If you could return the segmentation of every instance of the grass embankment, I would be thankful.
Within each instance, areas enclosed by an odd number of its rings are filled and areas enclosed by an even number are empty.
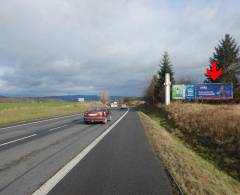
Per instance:
[[[100,103],[75,103],[60,101],[50,101],[42,102],[28,101],[30,102],[24,101],[22,102],[20,101],[16,102],[4,102],[0,103],[0,125],[4,125],[23,121],[27,121],[41,119],[50,117],[54,116],[58,116],[71,114],[83,112],[95,105],[97,105]]]
[[[240,181],[240,111],[240,105],[219,105],[197,104],[185,104],[176,102],[168,106],[159,106],[159,109],[164,113],[165,113],[169,123],[172,124],[170,130],[178,136],[188,144],[204,158],[211,161],[216,166],[221,169],[225,171],[232,176]]]
[[[189,194],[211,194],[215,195],[224,194],[228,195],[229,194],[234,195],[240,194],[240,182],[236,180],[220,170],[215,167],[212,163],[207,160],[203,158],[186,145],[180,138],[166,130],[169,126],[165,119],[155,112],[150,111],[145,109],[145,111],[149,116],[141,112],[139,112],[140,117],[148,134],[153,145],[157,155],[161,159],[168,170],[172,175],[180,186],[184,193]],[[162,127],[165,126],[166,128]]]

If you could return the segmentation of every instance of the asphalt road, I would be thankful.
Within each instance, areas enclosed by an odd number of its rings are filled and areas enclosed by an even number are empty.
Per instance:
[[[83,160],[78,163],[48,194],[135,194],[171,194],[171,190],[170,183],[160,163],[154,155],[145,134],[136,112],[130,111],[110,132],[102,141],[87,154]],[[43,121],[14,127],[4,128],[0,128],[0,194],[11,195],[31,194],[50,178],[94,140],[116,121],[125,111],[114,110],[112,113],[113,120],[106,125],[102,124],[88,125],[83,123],[81,115]]]

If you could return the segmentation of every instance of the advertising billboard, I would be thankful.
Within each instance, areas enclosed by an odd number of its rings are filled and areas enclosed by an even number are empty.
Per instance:
[[[172,99],[177,99],[175,100],[179,99],[177,100],[184,99],[185,99],[185,85],[172,85]]]
[[[196,99],[205,99],[217,100],[232,99],[233,97],[233,87],[232,83],[205,83],[203,84],[197,84],[195,90],[196,88]]]
[[[190,100],[194,100],[195,98],[195,85],[185,85],[185,99]]]

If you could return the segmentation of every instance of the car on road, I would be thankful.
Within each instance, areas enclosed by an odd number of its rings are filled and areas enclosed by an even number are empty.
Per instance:
[[[110,107],[113,108],[117,108],[118,107],[118,103],[116,102],[112,102],[111,104],[110,102]]]
[[[87,123],[92,123],[101,122],[105,124],[112,119],[112,115],[110,110],[109,109],[104,107],[105,108],[94,108],[84,113],[84,122]]]
[[[127,104],[121,104],[121,107],[119,108],[123,109],[127,109],[128,108]]]

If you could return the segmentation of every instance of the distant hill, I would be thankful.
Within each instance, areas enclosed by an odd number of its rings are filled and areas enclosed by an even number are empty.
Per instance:
[[[78,101],[78,98],[84,98],[85,101],[99,101],[100,99],[100,97],[96,95],[64,95],[60,96],[53,96],[35,97],[12,97],[0,96],[1,101],[8,101],[12,102],[19,101],[45,101],[43,100],[50,101],[59,100],[59,101],[63,100],[64,101],[71,101],[75,102]],[[116,101],[124,97],[122,96],[110,96],[111,101]]]
[[[100,99],[100,97],[96,95],[64,95],[62,96],[52,96],[42,97],[40,98],[54,99],[58,99],[66,101],[78,101],[78,98],[84,98],[85,101],[99,101]],[[112,96],[110,97],[112,101],[117,100],[122,97],[118,96]]]

